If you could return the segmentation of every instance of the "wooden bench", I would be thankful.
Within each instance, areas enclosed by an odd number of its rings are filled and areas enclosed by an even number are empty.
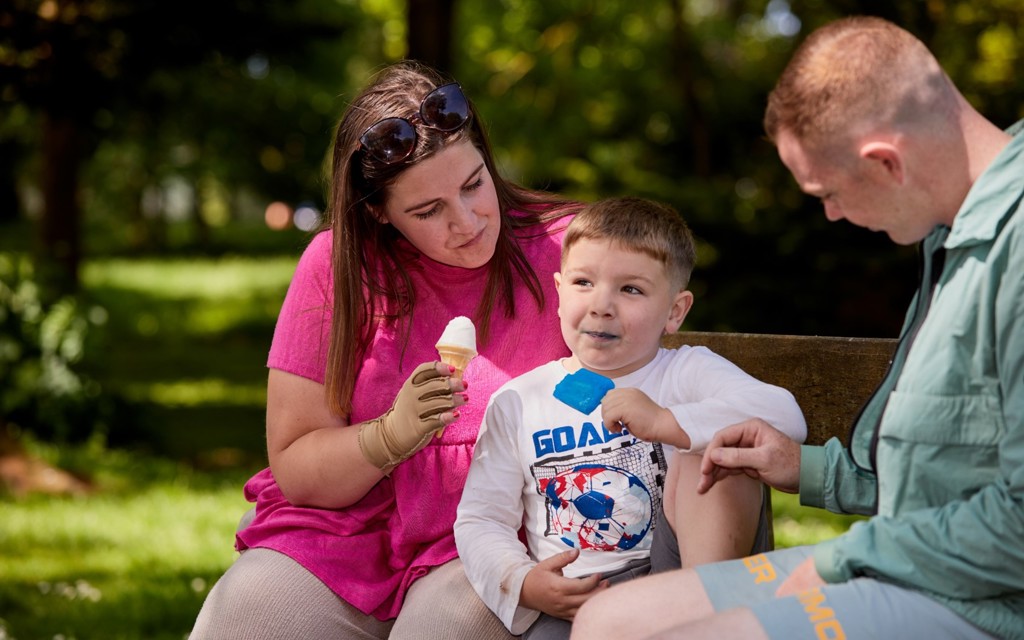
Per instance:
[[[684,332],[664,336],[662,342],[665,347],[674,348],[684,345],[703,346],[728,359],[751,375],[765,382],[785,388],[793,393],[805,416],[808,429],[807,444],[822,444],[832,437],[837,437],[844,441],[863,404],[875,389],[888,369],[897,343],[897,339],[853,338],[714,332]],[[770,502],[770,491],[765,495]]]

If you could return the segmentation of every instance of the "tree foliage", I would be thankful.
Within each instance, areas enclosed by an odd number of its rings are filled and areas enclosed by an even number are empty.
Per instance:
[[[981,9],[971,2],[854,1],[666,0],[654,2],[618,3],[582,0],[549,3],[538,0],[462,0],[454,70],[470,86],[512,174],[535,186],[545,186],[587,199],[623,192],[662,199],[678,207],[701,241],[693,284],[698,300],[687,324],[690,328],[889,337],[897,333],[916,273],[914,249],[895,247],[885,236],[825,220],[817,203],[801,195],[764,136],[761,121],[768,92],[803,35],[828,20],[851,14],[880,14],[918,34],[935,52],[974,104],[1003,127],[1023,116],[1024,92],[1012,73],[1024,25],[1024,3],[1003,1]]]
[[[64,297],[51,304],[44,301],[30,261],[23,256],[0,253],[0,441],[10,429],[26,429],[44,437],[65,441],[89,436],[96,429],[99,416],[98,386],[79,369],[89,331],[93,324],[73,297]]]
[[[260,159],[277,174],[287,158],[306,154],[304,142],[281,132],[281,113],[295,106],[286,82],[269,92],[257,82],[265,78],[269,56],[286,66],[310,53],[318,42],[341,37],[346,13],[326,4],[263,3],[189,0],[171,3],[155,0],[17,0],[0,15],[0,76],[5,112],[0,125],[8,140],[35,145],[35,181],[43,200],[38,227],[40,257],[58,291],[74,290],[81,255],[80,170],[83,161],[112,144],[116,147],[84,191],[113,192],[129,205],[117,213],[137,223],[142,186],[160,181],[169,159],[176,177],[194,184],[209,174],[230,185],[262,178],[246,165]],[[119,162],[129,165],[109,184],[106,179]],[[294,189],[301,178],[294,175],[283,181]],[[25,127],[38,127],[38,133],[25,133]],[[311,118],[318,111],[302,109]]]
[[[596,0],[348,0],[165,2],[154,0],[17,0],[0,14],[0,207],[34,208],[46,263],[60,263],[84,236],[87,249],[158,250],[168,245],[168,232],[184,224],[199,247],[212,228],[241,217],[257,218],[269,200],[323,204],[327,186],[322,168],[334,125],[350,95],[381,65],[411,54],[448,68],[474,99],[507,173],[512,179],[587,200],[625,192],[664,200],[680,209],[701,241],[694,286],[698,301],[688,328],[853,335],[894,335],[915,273],[913,250],[894,247],[884,236],[825,221],[819,206],[801,195],[762,134],[761,117],[767,92],[802,36],[825,21],[849,14],[879,14],[912,30],[930,45],[966,96],[995,122],[1006,127],[1022,115],[1024,90],[1015,77],[1024,33],[1024,4],[1018,0],[929,0],[643,0],[626,4]],[[80,203],[86,215],[61,218],[53,209],[73,212]]]

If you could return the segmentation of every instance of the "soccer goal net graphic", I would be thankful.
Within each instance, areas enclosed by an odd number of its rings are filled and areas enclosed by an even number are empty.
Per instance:
[[[546,498],[547,515],[545,536],[559,536],[568,546],[606,551],[631,549],[641,542],[652,530],[661,506],[667,465],[661,443],[646,443],[638,440],[580,455],[543,460],[532,467],[538,493]]]

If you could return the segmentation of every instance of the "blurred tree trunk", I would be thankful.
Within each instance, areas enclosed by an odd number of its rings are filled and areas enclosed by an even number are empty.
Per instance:
[[[408,58],[418,60],[445,72],[451,72],[451,60],[454,7],[455,0],[407,0],[407,24]]]
[[[189,215],[194,231],[194,240],[197,246],[205,250],[210,246],[210,226],[204,215],[202,207],[203,199],[203,183],[198,179],[193,179],[192,188],[194,195],[190,208]]]
[[[678,116],[681,122],[686,122],[688,131],[692,137],[693,174],[700,177],[709,177],[712,172],[710,125],[697,93],[696,83],[698,75],[695,69],[703,67],[702,56],[693,42],[683,15],[683,0],[673,0],[670,4],[672,11],[672,22],[669,58],[672,75],[678,83],[678,89],[681,93],[681,99],[684,109],[683,113]]]
[[[40,267],[45,281],[51,289],[50,294],[70,293],[76,291],[78,286],[78,273],[81,256],[80,239],[80,209],[78,197],[80,133],[77,125],[70,115],[50,113],[43,120],[43,183],[44,203],[42,216],[39,222],[40,238]]]
[[[17,221],[20,214],[20,208],[15,179],[15,167],[19,150],[17,143],[10,141],[2,141],[0,145],[0,224]]]

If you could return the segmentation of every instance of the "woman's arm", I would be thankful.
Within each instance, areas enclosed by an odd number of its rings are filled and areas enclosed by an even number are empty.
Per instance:
[[[326,403],[324,386],[306,378],[271,368],[268,379],[267,424],[267,443],[269,460],[275,479],[288,500],[297,505],[325,508],[341,508],[357,502],[384,476],[383,472],[365,459],[360,450],[358,442],[358,428],[349,428],[348,419],[331,414]]]
[[[339,508],[348,506],[361,499],[382,476],[426,445],[438,430],[459,417],[456,409],[468,400],[462,380],[451,378],[454,368],[435,361],[420,364],[402,385],[391,408],[379,417],[350,427],[346,420],[333,416],[327,406],[323,386],[300,377],[272,369],[268,386],[268,452],[274,476],[286,497],[294,504],[326,508]]]

